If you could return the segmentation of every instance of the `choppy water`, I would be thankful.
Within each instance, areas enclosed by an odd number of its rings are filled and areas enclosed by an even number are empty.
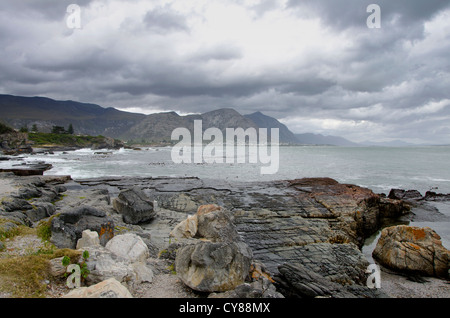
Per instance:
[[[56,175],[71,175],[73,179],[77,179],[110,176],[194,176],[202,178],[225,179],[247,181],[292,179],[306,177],[331,177],[342,183],[350,183],[369,188],[378,193],[388,193],[392,188],[413,189],[419,190],[422,194],[431,189],[436,192],[450,193],[450,146],[410,147],[395,148],[385,147],[322,147],[314,146],[294,147],[282,146],[279,150],[279,171],[272,175],[261,175],[260,167],[268,165],[247,163],[219,164],[175,164],[171,157],[171,148],[145,148],[140,151],[124,149],[112,151],[84,149],[65,153],[41,154],[23,157],[26,162],[44,161],[53,164],[53,168],[45,173]],[[429,226],[435,229],[441,237],[445,246],[450,249],[450,222],[412,222],[418,226]],[[450,217],[450,206],[448,202],[436,205],[442,213]],[[11,165],[12,161],[0,162],[0,166]]]
[[[113,151],[84,149],[66,153],[59,152],[49,155],[40,154],[26,157],[25,161],[45,161],[55,166],[46,174],[71,175],[73,179],[109,176],[195,176],[203,178],[249,180],[247,181],[291,179],[306,177],[331,177],[342,183],[350,183],[369,188],[378,193],[388,193],[391,188],[416,189],[423,194],[430,189],[437,192],[450,193],[450,147],[406,147],[402,148],[366,147],[318,147],[314,146],[290,147],[280,147],[279,168],[278,173],[271,175],[261,175],[260,168],[268,165],[247,163],[217,164],[174,164],[171,158],[171,148],[145,148],[141,151],[124,149]],[[0,164],[4,165],[11,163],[5,162]]]

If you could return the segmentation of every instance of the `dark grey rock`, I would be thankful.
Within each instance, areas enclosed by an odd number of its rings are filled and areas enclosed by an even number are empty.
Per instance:
[[[195,290],[203,292],[221,292],[233,289],[240,285],[244,282],[248,275],[252,259],[251,251],[246,244],[239,242],[218,242],[216,243],[203,241],[199,241],[194,244],[190,244],[178,249],[175,264],[175,269],[179,278],[188,286]]]
[[[198,225],[197,236],[216,242],[220,241],[225,242],[233,242],[240,241],[241,239],[233,223],[233,219],[232,214],[230,211],[223,209],[215,211],[206,214],[198,215]]]
[[[137,187],[132,187],[134,188],[124,190],[120,192],[117,198],[113,200],[113,205],[116,211],[122,214],[124,222],[130,224],[135,224],[145,223],[150,221],[156,216],[156,212],[153,208],[153,201],[149,199],[145,193],[141,189]]]
[[[4,210],[8,212],[17,211],[22,211],[29,210],[33,209],[33,206],[26,200],[18,198],[11,198],[11,200],[9,200],[3,201],[3,206]]]
[[[56,209],[56,208],[53,204],[46,202],[37,202],[33,204],[33,209],[25,211],[25,214],[31,222],[36,222],[45,218],[51,216],[55,213]]]
[[[23,225],[27,226],[31,226],[33,224],[32,223],[24,213],[19,211],[11,212],[0,211],[0,216],[1,218],[10,220],[13,222]]]
[[[87,229],[99,232],[100,243],[104,245],[113,237],[114,231],[114,221],[109,217],[107,217],[105,212],[88,206],[83,206],[81,207],[67,211],[54,218],[53,219],[51,225],[51,242],[60,248],[70,248],[75,249],[77,241],[82,237],[82,232]]]
[[[368,287],[360,285],[343,285],[332,281],[298,263],[292,263],[288,264],[284,264],[279,267],[279,273],[275,277],[277,289],[287,298],[311,298],[320,297],[343,298],[373,298],[388,297],[383,293],[375,289],[369,289]]]

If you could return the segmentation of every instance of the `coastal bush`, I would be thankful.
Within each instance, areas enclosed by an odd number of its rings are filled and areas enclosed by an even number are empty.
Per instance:
[[[69,134],[48,133],[36,132],[29,135],[29,140],[33,142],[36,145],[47,145],[51,144],[54,145],[77,146],[87,146],[93,143],[98,143],[103,141],[104,137],[100,136],[77,136]]]
[[[29,135],[28,138],[29,140],[33,141],[35,145],[45,145],[49,144],[64,145],[69,145],[78,146],[87,145],[102,139],[101,137],[87,136],[77,136],[66,134],[61,134],[47,133],[37,132]]]
[[[14,129],[0,122],[0,134],[4,134],[14,132]]]
[[[86,263],[89,257],[89,252],[85,250],[82,254],[82,261],[80,262],[72,262],[71,258],[68,256],[64,256],[62,260],[62,264],[65,268],[71,264],[75,264],[79,266],[80,268],[81,279],[86,279],[90,271],[88,270],[87,263]],[[65,273],[63,277],[67,277],[69,273]]]
[[[49,241],[51,237],[51,230],[49,222],[45,221],[41,221],[36,228],[37,234],[37,236],[41,238],[44,241]]]

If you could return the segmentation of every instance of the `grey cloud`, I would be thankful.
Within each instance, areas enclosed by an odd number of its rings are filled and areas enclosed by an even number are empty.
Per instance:
[[[381,9],[381,16],[382,22],[390,22],[395,19],[399,26],[403,28],[419,23],[420,24],[429,19],[442,10],[450,7],[450,2],[443,0],[375,0],[347,0],[343,1],[329,0],[288,0],[288,7],[293,8],[298,8],[300,14],[307,16],[310,11],[318,15],[324,20],[326,24],[336,28],[341,29],[352,27],[361,28],[366,28],[366,22],[367,18],[370,14],[366,10],[370,4],[378,4]]]
[[[71,4],[76,4],[82,7],[88,5],[95,0],[60,0],[56,1],[42,0],[19,0],[15,1],[4,1],[0,2],[0,11],[7,11],[14,14],[18,16],[27,16],[30,18],[35,19],[39,17],[52,20],[64,20],[67,13],[66,11],[67,7]]]
[[[182,15],[172,10],[171,10],[169,6],[165,6],[163,7],[158,7],[152,11],[148,11],[144,17],[143,21],[147,28],[160,33],[164,33],[172,31],[189,31],[186,18]]]
[[[450,107],[428,112],[419,110],[429,103],[450,99],[450,60],[448,56],[450,42],[444,38],[422,43],[427,37],[423,24],[450,5],[448,1],[362,0],[316,0],[288,1],[288,7],[299,17],[319,17],[330,33],[344,36],[350,42],[335,48],[336,54],[318,52],[313,56],[295,56],[288,62],[276,59],[267,65],[261,64],[257,70],[242,71],[240,67],[247,57],[242,43],[219,39],[210,44],[189,46],[190,51],[178,52],[175,40],[188,44],[196,39],[189,28],[190,15],[183,15],[169,5],[156,7],[148,12],[143,11],[138,19],[129,18],[117,29],[73,32],[53,22],[63,22],[66,7],[73,1],[17,0],[1,2],[0,37],[0,93],[24,95],[42,95],[54,98],[97,103],[104,106],[175,110],[183,112],[204,112],[223,107],[232,107],[243,114],[259,111],[278,118],[300,117],[313,128],[322,120],[333,119],[344,122],[368,122],[367,126],[329,128],[328,133],[342,134],[346,137],[356,137],[371,134],[367,127],[375,127],[379,137],[412,138],[427,140],[443,140],[450,137]],[[247,8],[252,19],[261,19],[273,10],[284,10],[279,1],[264,0]],[[382,29],[370,31],[365,24],[368,14],[365,9],[369,3],[378,3],[382,10]],[[74,1],[86,8],[92,1]],[[291,124],[296,129],[301,129],[300,124]],[[322,126],[320,132],[327,133]],[[232,3],[244,3],[239,0]]]
[[[192,62],[206,62],[210,60],[226,61],[230,60],[239,59],[243,57],[243,53],[241,49],[235,45],[231,43],[229,44],[223,44],[219,46],[204,48],[200,51],[195,53],[189,60]]]

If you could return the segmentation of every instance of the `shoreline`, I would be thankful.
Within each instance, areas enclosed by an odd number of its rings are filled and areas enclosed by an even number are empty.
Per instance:
[[[155,257],[160,251],[169,247],[170,241],[167,235],[178,223],[196,211],[198,205],[216,203],[235,211],[235,218],[238,231],[250,247],[258,260],[262,259],[272,273],[279,266],[272,262],[282,256],[287,262],[298,261],[291,253],[300,253],[314,262],[322,262],[321,258],[305,250],[302,246],[331,248],[332,253],[338,252],[340,247],[347,244],[333,244],[325,243],[331,238],[322,234],[324,230],[330,235],[349,231],[345,221],[333,226],[336,211],[349,204],[350,200],[358,200],[370,194],[370,190],[348,185],[342,185],[331,179],[317,178],[278,181],[262,183],[201,180],[200,178],[170,178],[166,177],[152,178],[117,177],[73,180],[68,176],[49,176],[23,177],[11,176],[4,178],[5,174],[1,174],[0,189],[10,196],[30,180],[40,180],[46,183],[60,184],[66,188],[63,199],[55,204],[57,210],[66,205],[78,205],[96,201],[95,196],[89,198],[82,194],[107,189],[111,201],[123,190],[135,185],[141,186],[149,196],[158,201],[160,215],[151,223],[138,226],[122,225],[119,216],[115,214],[110,203],[100,205],[111,214],[117,226],[128,227],[132,231],[151,238]],[[448,297],[448,283],[444,280],[432,278],[425,282],[410,282],[401,274],[396,274],[383,270],[382,277],[389,277],[380,291],[395,297],[425,297],[423,286],[439,286],[434,295],[432,287],[428,288],[427,297]],[[277,230],[267,233],[271,235],[279,232],[281,236],[275,239],[279,246],[271,246],[273,239],[267,240],[262,232],[253,237],[258,222],[266,222],[268,228],[276,226]],[[286,216],[305,234],[291,233],[289,229],[292,225],[283,224]],[[303,205],[298,211],[302,216],[297,217],[289,213],[294,203]],[[346,235],[362,248],[361,242],[350,230]],[[298,241],[291,249],[287,239]],[[328,277],[335,277],[336,273],[332,274],[320,273]],[[360,284],[364,283],[364,277],[359,277]],[[316,201],[322,203],[314,208]],[[281,218],[276,215],[288,213]],[[342,264],[343,271],[348,265]],[[345,209],[341,217],[345,219]],[[160,275],[170,275],[163,271]],[[266,239],[265,247],[260,248]],[[151,295],[158,292],[153,289]],[[141,290],[141,296],[147,293]],[[269,210],[278,211],[274,214]],[[328,205],[327,209],[320,208]]]

